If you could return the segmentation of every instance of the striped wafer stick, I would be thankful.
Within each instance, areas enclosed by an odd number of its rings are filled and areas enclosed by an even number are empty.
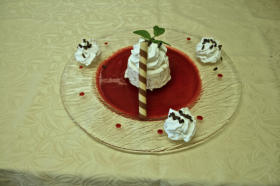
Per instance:
[[[146,87],[147,69],[147,56],[148,46],[148,42],[144,41],[140,43],[140,51],[139,70],[139,91],[138,95],[139,105],[139,117],[143,119],[146,118],[147,114],[146,107],[147,102],[146,99]]]

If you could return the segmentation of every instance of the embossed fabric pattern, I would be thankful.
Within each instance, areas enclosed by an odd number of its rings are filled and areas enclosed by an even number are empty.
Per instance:
[[[0,185],[7,186],[28,185],[52,185],[56,186],[69,185],[160,185],[164,186],[173,185],[280,185],[280,106],[280,55],[279,51],[280,41],[280,1],[274,0],[245,1],[241,0],[215,0],[211,1],[199,0],[179,0],[175,1],[163,0],[150,1],[146,0],[100,0],[68,1],[0,0],[0,95]],[[94,140],[72,121],[64,108],[60,95],[61,76],[65,66],[73,56],[78,43],[84,38],[105,38],[120,30],[135,30],[143,28],[151,28],[155,25],[175,29],[203,36],[213,36],[223,44],[223,48],[234,63],[242,84],[242,93],[240,103],[234,116],[218,135],[204,143],[189,149],[174,153],[159,155],[146,155],[127,153],[110,148]],[[107,46],[102,39],[99,45],[110,48],[114,40],[108,41]]]

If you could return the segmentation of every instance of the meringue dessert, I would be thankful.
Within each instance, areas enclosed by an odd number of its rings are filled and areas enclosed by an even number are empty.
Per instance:
[[[196,55],[199,60],[204,63],[215,63],[219,60],[221,59],[221,51],[222,45],[219,44],[219,41],[218,41],[211,37],[203,37],[196,47]]]
[[[196,121],[194,117],[191,114],[188,108],[186,107],[184,108],[183,108],[178,111],[171,109],[169,111],[168,117],[165,122],[164,125],[164,129],[168,136],[171,140],[184,140],[185,142],[189,142],[193,137],[196,131]]]
[[[77,61],[78,62],[86,66],[89,66],[100,54],[101,53],[99,47],[96,42],[95,40],[90,39],[89,41],[85,39],[83,39],[82,43],[79,44],[75,53],[75,57]]]
[[[147,89],[151,90],[163,87],[171,78],[170,74],[169,61],[167,54],[166,56],[167,48],[163,45],[159,45],[155,43],[150,43],[152,44],[148,47],[147,68]],[[143,38],[139,39],[138,43],[134,45],[132,51],[131,49],[131,54],[128,60],[127,69],[126,69],[124,77],[129,79],[130,83],[135,86],[139,87],[138,83],[139,77],[139,70],[140,48],[140,42],[144,42]]]

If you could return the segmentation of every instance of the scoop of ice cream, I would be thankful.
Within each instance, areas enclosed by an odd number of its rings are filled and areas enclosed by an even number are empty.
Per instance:
[[[189,142],[193,137],[195,133],[196,129],[196,121],[194,117],[191,114],[188,108],[186,107],[187,108],[183,108],[178,111],[176,111],[172,109],[169,110],[168,118],[166,120],[164,124],[164,129],[168,136],[171,140],[184,140],[185,142]]]
[[[82,43],[79,44],[75,53],[75,57],[77,61],[78,62],[86,66],[88,66],[95,60],[98,55],[99,57],[100,52],[99,47],[96,42],[95,40],[90,39],[89,41],[85,39],[83,39]]]
[[[196,48],[196,52],[197,58],[199,58],[201,62],[206,63],[216,63],[219,59],[220,61],[221,55],[221,51],[222,45],[219,44],[219,41],[215,40],[214,38],[208,37],[203,37],[199,43],[197,44]]]
[[[148,89],[152,90],[156,88],[160,88],[163,86],[171,79],[170,72],[168,56],[166,55],[167,49],[164,45],[158,46],[157,44],[153,43],[148,47],[147,66],[147,89]],[[128,64],[127,68],[125,72],[125,78],[128,78],[131,84],[137,87],[139,86],[139,80],[138,82],[139,74],[139,70],[140,48],[140,43],[144,41],[144,39],[140,38],[142,39],[139,39],[138,43],[134,45],[128,60]]]
[[[152,43],[148,48],[147,65],[147,70],[150,71],[154,70],[155,69],[162,68],[162,65],[168,65],[165,63],[168,63],[168,56],[166,56],[167,48],[163,45],[162,44],[159,48],[158,45],[156,43]],[[144,39],[140,38],[138,43],[134,45],[132,51],[131,49],[131,54],[128,60],[128,61],[133,63],[137,66],[139,66],[140,54],[140,43],[144,41]]]

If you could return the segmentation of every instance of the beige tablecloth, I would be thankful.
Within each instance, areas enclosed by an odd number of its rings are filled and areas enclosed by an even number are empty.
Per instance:
[[[56,186],[69,185],[208,185],[259,185],[280,184],[280,75],[280,46],[280,0],[210,0],[177,1],[165,0],[121,0],[67,1],[0,0],[0,94],[0,185],[52,185]],[[205,143],[188,150],[166,155],[138,155],[116,151],[93,140],[74,124],[66,112],[62,104],[59,91],[61,74],[65,65],[72,56],[78,41],[83,38],[98,37],[123,29],[131,30],[155,26],[154,25],[177,29],[196,34],[213,36],[222,41],[224,49],[234,62],[242,82],[242,99],[237,112],[230,124],[219,134]]]

